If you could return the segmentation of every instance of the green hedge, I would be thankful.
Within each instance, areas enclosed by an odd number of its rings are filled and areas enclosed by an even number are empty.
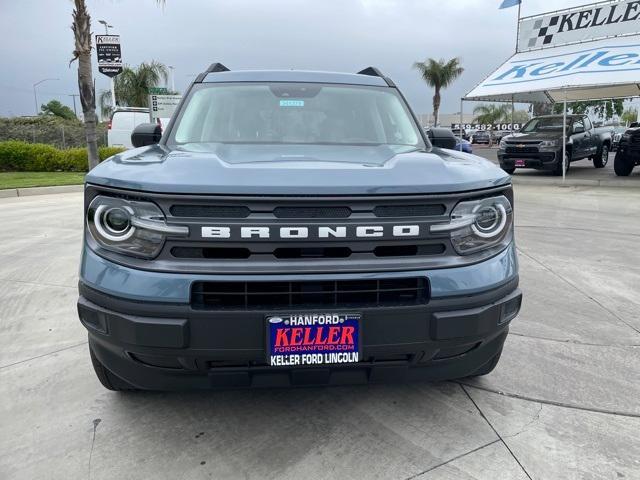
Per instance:
[[[0,142],[0,171],[88,171],[88,160],[86,148],[74,148],[62,150],[46,144],[36,144],[19,141]],[[100,161],[124,150],[116,147],[99,147]]]

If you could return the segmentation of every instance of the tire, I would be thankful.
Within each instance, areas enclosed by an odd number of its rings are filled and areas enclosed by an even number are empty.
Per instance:
[[[90,345],[89,349],[91,361],[96,375],[101,384],[107,389],[113,391],[134,391],[137,389],[113,374],[108,370],[104,366],[96,357]]]
[[[502,349],[486,363],[473,373],[470,377],[474,377],[486,375],[490,373],[494,370],[498,363],[501,357]]]
[[[618,151],[615,156],[614,161],[614,170],[617,176],[626,176],[630,175],[634,167],[634,163],[635,163],[631,157],[625,158],[621,151]]]
[[[603,144],[600,153],[593,157],[593,161],[595,168],[603,168],[607,165],[608,161],[609,153],[609,148],[607,144]]]
[[[553,174],[557,176],[562,176],[563,174],[562,168],[563,166],[563,162],[558,162],[555,169],[553,170]],[[566,161],[565,176],[568,171],[570,166],[571,160],[571,153],[568,149],[566,152]]]
[[[511,175],[515,172],[516,168],[514,167],[509,168],[507,167],[501,167],[503,171],[504,171],[510,175]]]

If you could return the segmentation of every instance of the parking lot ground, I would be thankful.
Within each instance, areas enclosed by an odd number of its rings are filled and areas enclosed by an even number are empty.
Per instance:
[[[566,177],[567,185],[593,186],[597,185],[608,186],[624,186],[640,188],[640,167],[636,167],[628,177],[620,177],[616,175],[613,167],[615,152],[611,152],[606,166],[601,169],[596,169],[591,160],[586,159],[572,162]],[[513,173],[514,183],[557,185],[562,182],[562,177],[554,176],[549,172],[532,169],[520,168]],[[473,145],[473,153],[498,164],[497,153],[497,148],[477,145]]]
[[[486,377],[447,382],[303,389],[190,393],[115,393],[102,389],[90,366],[85,333],[76,316],[78,258],[82,239],[82,196],[78,193],[2,199],[0,203],[0,409],[0,478],[13,479],[162,479],[441,479],[640,479],[640,189],[516,185],[516,227],[524,300],[522,314],[513,322],[498,369]]]

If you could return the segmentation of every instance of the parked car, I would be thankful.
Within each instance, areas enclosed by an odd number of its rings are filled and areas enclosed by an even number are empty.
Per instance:
[[[572,162],[584,159],[591,159],[596,168],[602,168],[607,164],[612,142],[612,129],[608,127],[594,128],[587,115],[567,115],[566,133],[566,162],[563,161],[563,115],[547,115],[533,118],[524,125],[518,134],[506,137],[501,141],[498,151],[498,157],[500,165],[506,172],[512,174],[518,168],[531,168],[549,171],[556,175],[563,175],[563,163],[567,171]]]
[[[508,130],[496,130],[491,132],[493,136],[493,143],[499,144],[501,140],[507,136],[512,134],[512,132]]]
[[[611,127],[613,128],[612,147],[612,151],[616,151],[618,148],[621,139],[624,133],[627,131],[628,127],[624,126],[614,126],[616,127]]]
[[[518,287],[518,268],[513,229],[513,193],[510,176],[488,160],[447,150],[456,146],[450,130],[425,133],[396,85],[372,66],[356,74],[290,71],[232,71],[215,63],[195,79],[164,135],[157,124],[138,125],[131,136],[136,147],[101,163],[86,175],[83,244],[79,283],[78,315],[88,332],[90,357],[99,382],[110,390],[163,390],[343,384],[425,379],[440,380],[488,374],[498,363],[510,324],[520,310],[522,294]]]
[[[462,129],[462,138],[465,140],[469,140],[469,133],[464,129]],[[460,135],[460,128],[452,128],[451,130],[456,137],[459,137]]]
[[[460,138],[456,136],[456,145],[455,150],[458,150],[467,153],[473,153],[472,151],[472,147],[471,142],[468,141],[464,139],[460,140]]]
[[[138,125],[150,122],[149,108],[127,107],[116,109],[112,114],[107,126],[107,134],[108,146],[113,147],[133,148],[131,141],[131,134]]]
[[[640,165],[640,127],[634,125],[634,127],[627,129],[621,138],[614,160],[614,170],[617,176],[627,176],[631,174],[635,166]]]
[[[492,144],[493,140],[491,132],[488,130],[477,130],[472,138],[472,144],[485,144],[489,145]]]

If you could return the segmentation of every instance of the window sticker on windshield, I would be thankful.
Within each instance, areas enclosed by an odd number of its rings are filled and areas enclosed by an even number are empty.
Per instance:
[[[280,100],[279,105],[280,103],[280,107],[304,107],[304,100]]]

